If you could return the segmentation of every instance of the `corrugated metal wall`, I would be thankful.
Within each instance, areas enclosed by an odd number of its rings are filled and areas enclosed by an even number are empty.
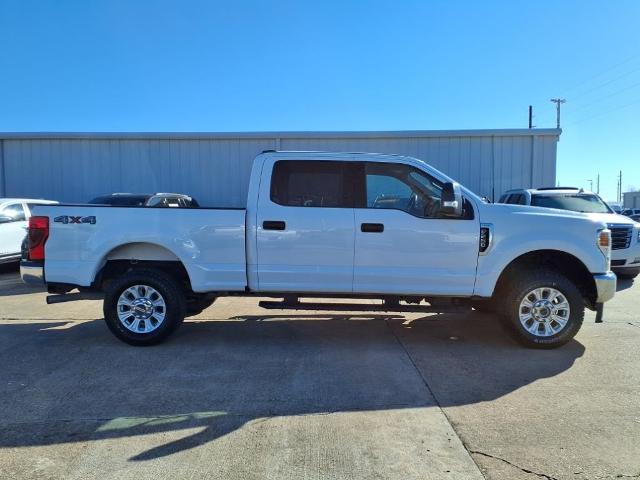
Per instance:
[[[244,207],[252,161],[255,155],[266,149],[295,150],[359,151],[410,155],[424,160],[478,193],[489,198],[497,197],[508,188],[550,186],[555,184],[557,130],[501,130],[497,131],[319,133],[214,134],[0,134],[0,196],[45,198],[69,202],[84,202],[97,195],[115,192],[152,192],[163,191],[187,193],[198,199],[203,206]]]

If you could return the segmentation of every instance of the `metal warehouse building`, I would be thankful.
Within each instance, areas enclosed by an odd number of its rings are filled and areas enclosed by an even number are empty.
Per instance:
[[[177,192],[192,195],[204,206],[244,207],[252,159],[263,150],[309,150],[392,153],[417,157],[439,169],[480,195],[493,199],[509,188],[554,186],[556,177],[556,149],[561,129],[505,129],[499,130],[354,132],[186,133],[0,133],[0,197],[46,198],[66,202],[85,202],[98,195],[115,192]]]

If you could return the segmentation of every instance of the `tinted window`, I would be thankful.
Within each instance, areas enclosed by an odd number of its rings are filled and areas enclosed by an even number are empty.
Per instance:
[[[524,195],[522,194],[512,194],[510,198],[508,203],[513,204],[519,204],[524,205],[525,203]]]
[[[365,168],[366,202],[367,208],[399,209],[417,217],[430,218],[436,218],[440,216],[440,210],[442,191],[442,183],[413,167],[401,164],[381,163],[367,163]]]
[[[586,213],[612,213],[609,208],[599,196],[592,194],[567,194],[563,195],[532,195],[531,204],[535,206],[567,210]]]
[[[23,208],[22,204],[18,203],[19,204],[12,204],[7,206],[0,212],[0,216],[8,217],[12,220],[8,221],[24,221],[26,220],[24,208]]]
[[[353,182],[346,181],[350,164],[346,162],[333,161],[277,161],[274,166],[272,177],[270,197],[272,201],[281,205],[304,207],[353,207]]]

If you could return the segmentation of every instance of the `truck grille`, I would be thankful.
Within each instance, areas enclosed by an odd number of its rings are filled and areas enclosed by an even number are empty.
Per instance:
[[[631,242],[633,229],[632,225],[608,224],[608,228],[611,230],[612,242],[612,250],[625,249],[629,247]]]

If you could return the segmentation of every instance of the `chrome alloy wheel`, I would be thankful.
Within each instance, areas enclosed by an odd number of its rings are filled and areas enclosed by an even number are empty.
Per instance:
[[[548,337],[556,334],[563,330],[567,324],[570,317],[570,305],[565,295],[561,292],[553,288],[542,287],[534,289],[525,296],[520,303],[519,310],[519,319],[524,329],[533,335],[541,337]]]
[[[149,333],[155,330],[161,325],[164,320],[166,312],[166,304],[161,294],[153,288],[147,285],[135,285],[124,290],[118,299],[117,306],[117,314],[120,321],[125,328],[135,333]]]

